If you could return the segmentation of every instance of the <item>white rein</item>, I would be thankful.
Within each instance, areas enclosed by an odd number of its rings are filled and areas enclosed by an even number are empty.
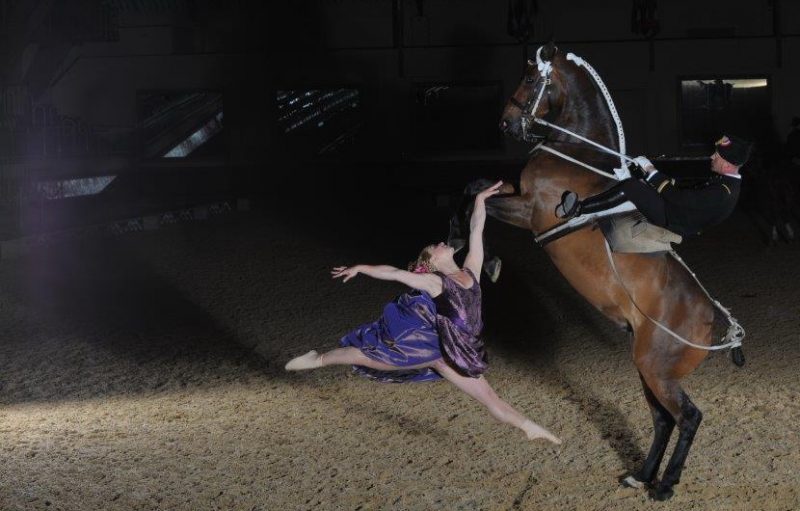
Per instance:
[[[621,120],[610,93],[608,89],[597,72],[586,61],[572,53],[567,54],[567,60],[573,61],[577,66],[585,68],[597,85],[605,100],[615,124],[617,131],[619,152],[580,135],[570,130],[554,124],[536,116],[539,104],[546,88],[551,82],[550,76],[553,70],[552,62],[541,60],[541,47],[536,51],[536,63],[539,73],[543,80],[540,90],[528,116],[536,123],[560,131],[591,145],[609,154],[615,155],[620,158],[620,167],[614,169],[613,175],[562,153],[543,144],[539,144],[531,152],[540,149],[572,162],[594,172],[618,181],[631,177],[625,162],[633,162],[633,158],[626,155],[626,144],[624,131]]]

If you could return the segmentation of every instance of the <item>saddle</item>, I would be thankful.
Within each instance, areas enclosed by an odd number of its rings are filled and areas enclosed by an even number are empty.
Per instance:
[[[639,211],[633,211],[624,214],[607,217],[599,219],[598,223],[613,252],[624,253],[647,253],[672,251],[671,243],[679,244],[683,240],[681,236],[662,227],[649,223],[645,217]]]

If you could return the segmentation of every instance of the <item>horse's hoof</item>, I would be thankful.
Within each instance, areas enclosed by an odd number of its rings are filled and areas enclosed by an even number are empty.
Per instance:
[[[514,185],[510,183],[505,182],[500,186],[499,190],[499,194],[514,194],[516,191]]]
[[[489,277],[492,283],[496,283],[499,278],[500,273],[502,265],[502,261],[497,257],[495,257],[488,261],[484,265],[484,270]]]
[[[634,476],[630,475],[623,479],[621,482],[622,485],[631,488],[637,489],[641,489],[645,487],[645,483],[635,478]]]
[[[663,487],[660,485],[653,490],[652,494],[652,498],[657,501],[665,501],[671,498],[674,494],[672,487]]]
[[[786,222],[784,225],[784,232],[785,236],[787,239],[787,241],[794,241],[795,239],[795,235],[794,230],[792,227],[790,223]]]

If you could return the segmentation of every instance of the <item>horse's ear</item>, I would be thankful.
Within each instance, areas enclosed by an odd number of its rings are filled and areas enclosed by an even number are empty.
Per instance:
[[[555,55],[557,48],[552,38],[546,45],[542,47],[541,54],[541,58],[546,61],[551,61]]]

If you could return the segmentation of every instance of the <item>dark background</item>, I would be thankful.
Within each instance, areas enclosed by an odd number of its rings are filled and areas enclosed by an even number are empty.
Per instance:
[[[629,152],[654,157],[695,157],[707,154],[720,129],[730,129],[757,142],[761,151],[779,151],[793,115],[800,112],[798,58],[800,51],[800,4],[784,0],[724,1],[639,1],[317,0],[313,1],[109,0],[3,0],[0,4],[0,239],[8,240],[224,201],[275,196],[295,200],[348,192],[356,182],[360,191],[385,189],[420,194],[442,207],[452,202],[448,196],[476,176],[515,178],[530,148],[501,135],[496,127],[504,102],[517,85],[525,59],[552,37],[562,50],[580,54],[598,70],[610,88],[626,128]],[[184,157],[164,157],[168,152],[219,116],[204,142]],[[766,86],[751,88],[700,87],[692,84],[720,79],[763,80]],[[678,173],[706,169],[705,161],[662,161],[661,168]],[[113,177],[109,184],[86,178]]]
[[[603,76],[622,115],[631,155],[645,154],[670,174],[703,173],[718,130],[730,129],[757,142],[761,171],[780,156],[792,116],[800,113],[800,2],[793,0],[144,0],[0,0],[0,432],[3,436],[0,509],[120,510],[187,509],[656,509],[643,492],[620,490],[616,482],[645,459],[651,436],[651,418],[631,356],[631,338],[578,294],[528,232],[488,219],[487,246],[504,261],[498,282],[481,281],[490,380],[500,395],[566,440],[558,451],[522,441],[517,432],[494,424],[479,405],[448,385],[390,386],[345,376],[345,367],[296,374],[283,371],[286,361],[311,349],[330,349],[349,330],[377,318],[384,304],[404,288],[361,276],[345,284],[330,278],[330,267],[360,263],[404,266],[427,244],[446,238],[450,210],[466,182],[478,176],[516,179],[531,147],[502,136],[497,127],[503,104],[518,84],[526,59],[552,36],[561,50],[583,56]],[[748,167],[749,207],[676,248],[712,295],[732,311],[747,331],[744,369],[731,365],[727,351],[709,357],[684,386],[705,416],[675,498],[657,509],[798,509],[798,364],[797,243],[790,244],[786,205],[797,202],[797,180],[756,179]]]

